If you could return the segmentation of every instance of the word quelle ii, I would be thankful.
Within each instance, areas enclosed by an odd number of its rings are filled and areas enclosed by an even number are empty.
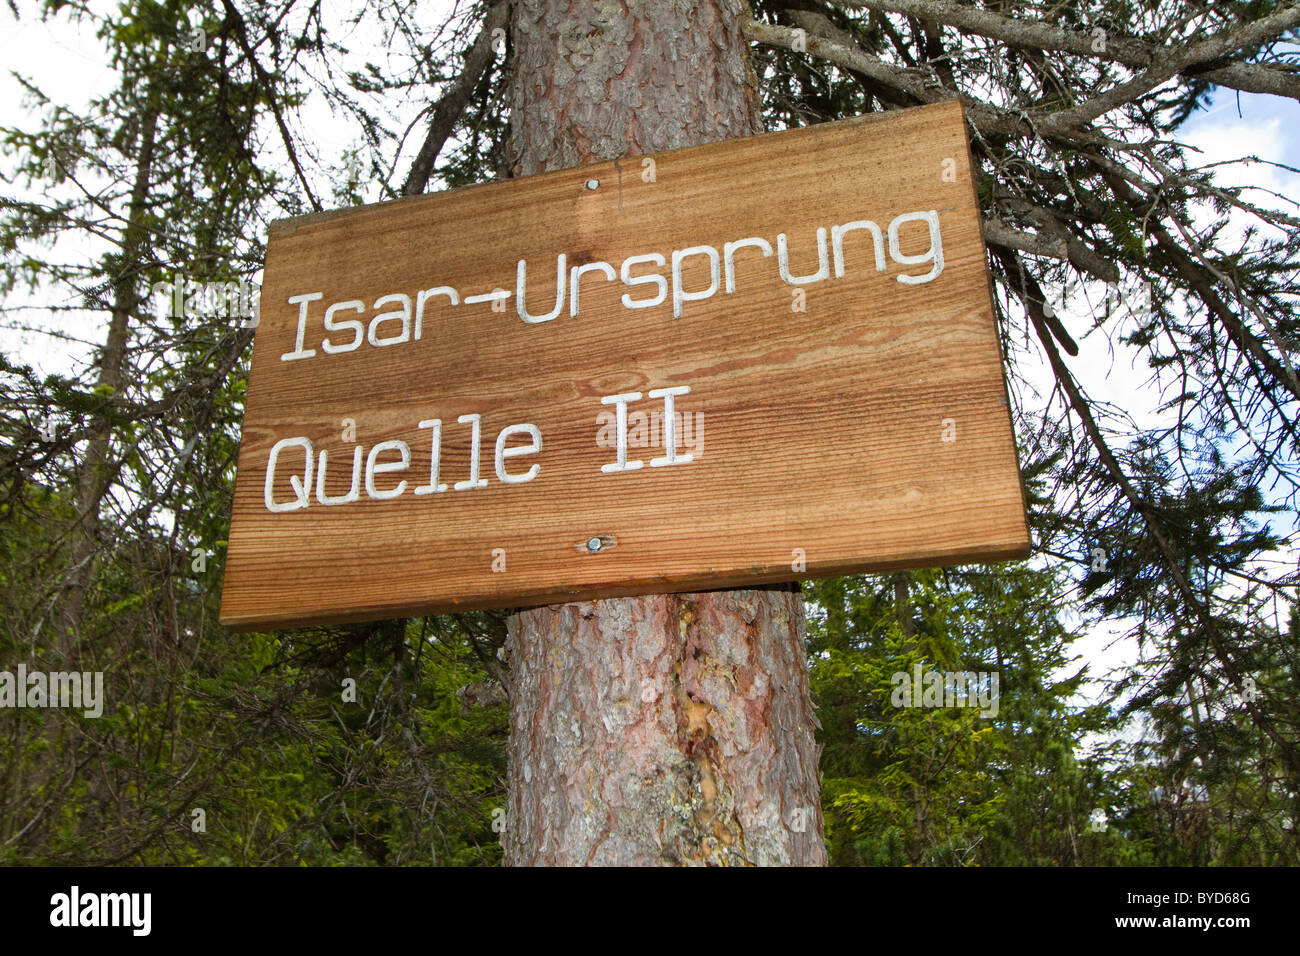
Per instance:
[[[318,504],[329,507],[359,502],[363,486],[368,498],[382,502],[403,496],[411,484],[405,476],[392,485],[392,477],[409,471],[412,459],[409,443],[399,440],[381,441],[367,452],[359,442],[353,449],[350,487],[346,494],[326,494],[328,450],[317,450],[309,437],[297,436],[277,440],[269,453],[264,482],[264,505],[272,513],[292,512],[310,507],[313,495]],[[430,432],[431,454],[428,482],[410,489],[417,496],[477,490],[488,486],[489,479],[481,475],[481,415],[467,414],[457,417],[456,423],[471,428],[467,477],[450,485],[440,481],[443,420],[423,419],[416,427]],[[537,479],[542,466],[534,460],[526,470],[509,470],[508,460],[542,453],[542,431],[533,423],[507,425],[496,434],[493,467],[498,480],[509,487]],[[601,465],[603,475],[640,470],[646,462],[628,458],[628,404],[643,399],[640,391],[603,396],[600,404],[613,406],[616,434],[616,461]],[[664,455],[648,461],[651,468],[692,463],[693,454],[678,452],[675,431],[674,399],[691,392],[690,385],[651,389],[645,397],[663,400]],[[288,475],[293,496],[278,502],[275,497],[276,478],[282,455],[294,449],[302,450],[302,464]],[[510,444],[513,439],[526,439],[527,444]]]

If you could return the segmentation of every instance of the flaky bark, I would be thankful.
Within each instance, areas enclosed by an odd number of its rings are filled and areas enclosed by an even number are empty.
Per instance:
[[[505,841],[507,862],[518,865],[819,864],[825,861],[818,804],[817,755],[812,733],[815,720],[809,699],[802,596],[790,591],[746,590],[619,599],[535,609],[511,617],[507,644],[512,672],[510,807]]]
[[[503,843],[507,865],[825,864],[813,713],[809,697],[802,596],[789,590],[750,590],[613,599],[526,610],[509,618],[507,647],[511,667],[509,805]],[[762,128],[742,25],[749,11],[740,0],[613,2],[594,0],[521,0],[513,6],[510,161],[515,176],[747,135]]]
[[[565,5],[548,0],[522,0],[513,7],[512,24],[515,66],[509,97],[512,119],[509,140],[514,175],[526,175],[598,161],[711,142],[761,131],[757,98],[742,26],[750,11],[741,0],[713,0],[701,3],[652,0],[625,5],[617,0],[576,0]]]

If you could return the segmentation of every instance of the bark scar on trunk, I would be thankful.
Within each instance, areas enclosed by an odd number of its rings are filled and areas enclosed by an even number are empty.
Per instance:
[[[710,723],[719,718],[702,679],[706,671],[717,669],[710,648],[702,646],[697,613],[689,596],[680,595],[675,597],[680,638],[680,656],[674,664],[674,685],[679,747],[687,762],[681,769],[687,774],[682,787],[693,808],[689,818],[692,844],[683,862],[695,862],[707,865],[724,865],[750,862],[745,858],[743,834],[727,779],[725,761]]]

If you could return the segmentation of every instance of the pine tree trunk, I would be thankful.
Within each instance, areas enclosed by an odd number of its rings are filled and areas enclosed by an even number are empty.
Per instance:
[[[120,401],[130,321],[139,304],[137,290],[144,244],[147,235],[148,193],[152,174],[159,110],[152,94],[142,111],[135,177],[132,190],[127,223],[123,233],[119,271],[112,281],[113,300],[110,327],[99,361],[96,385],[111,390],[103,400],[107,405]],[[71,534],[72,546],[60,619],[60,647],[66,662],[73,663],[100,537],[99,507],[111,485],[110,466],[111,413],[105,412],[92,419],[88,444],[77,475],[77,502],[78,524]]]
[[[802,596],[795,591],[762,589],[612,599],[525,610],[509,618],[507,648],[511,668],[509,806],[503,840],[507,865],[820,865],[825,863],[814,716],[809,696]],[[749,10],[743,0],[648,0],[634,4],[586,0],[517,0],[511,17],[515,67],[509,96],[511,172],[517,176],[747,135],[760,130],[757,95],[741,25]]]

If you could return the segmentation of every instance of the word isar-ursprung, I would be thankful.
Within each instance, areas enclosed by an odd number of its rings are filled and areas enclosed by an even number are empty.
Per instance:
[[[748,237],[724,243],[721,251],[705,243],[671,251],[669,258],[658,252],[629,256],[618,267],[600,260],[569,266],[565,253],[557,254],[555,268],[555,297],[550,311],[533,315],[527,307],[528,261],[518,259],[514,297],[517,316],[528,325],[555,321],[567,309],[570,318],[579,316],[583,276],[596,273],[607,281],[620,280],[623,286],[654,293],[641,299],[624,292],[619,299],[625,309],[646,309],[663,305],[671,298],[673,317],[681,318],[686,304],[710,299],[721,289],[728,295],[737,293],[735,259],[745,249],[768,259],[774,255],[773,245],[762,237]],[[929,266],[923,274],[898,273],[895,278],[905,286],[932,282],[943,272],[944,264],[938,211],[906,212],[894,218],[883,231],[873,220],[856,220],[816,230],[818,270],[797,276],[790,271],[787,235],[781,232],[776,238],[775,254],[780,278],[790,286],[804,286],[846,276],[845,243],[850,233],[862,233],[871,239],[875,271],[887,271],[886,251],[894,263],[908,267]],[[366,322],[362,320],[368,306],[358,298],[332,303],[323,311],[324,332],[350,334],[350,339],[322,337],[319,348],[328,355],[355,351],[365,342],[374,347],[388,347],[421,340],[428,302],[444,300],[452,307],[509,299],[512,293],[504,289],[464,297],[451,286],[439,286],[410,293],[398,292],[378,296],[370,310],[376,313]],[[323,291],[295,294],[286,301],[298,308],[294,349],[279,356],[283,362],[317,357],[316,348],[306,348],[309,321],[313,320],[311,304],[324,298]],[[923,224],[928,230],[928,246],[924,252],[903,253],[899,231],[909,223]],[[683,274],[688,263],[695,272],[707,267],[708,281],[700,288],[688,289]],[[639,272],[643,267],[668,268],[667,277],[660,271]]]

